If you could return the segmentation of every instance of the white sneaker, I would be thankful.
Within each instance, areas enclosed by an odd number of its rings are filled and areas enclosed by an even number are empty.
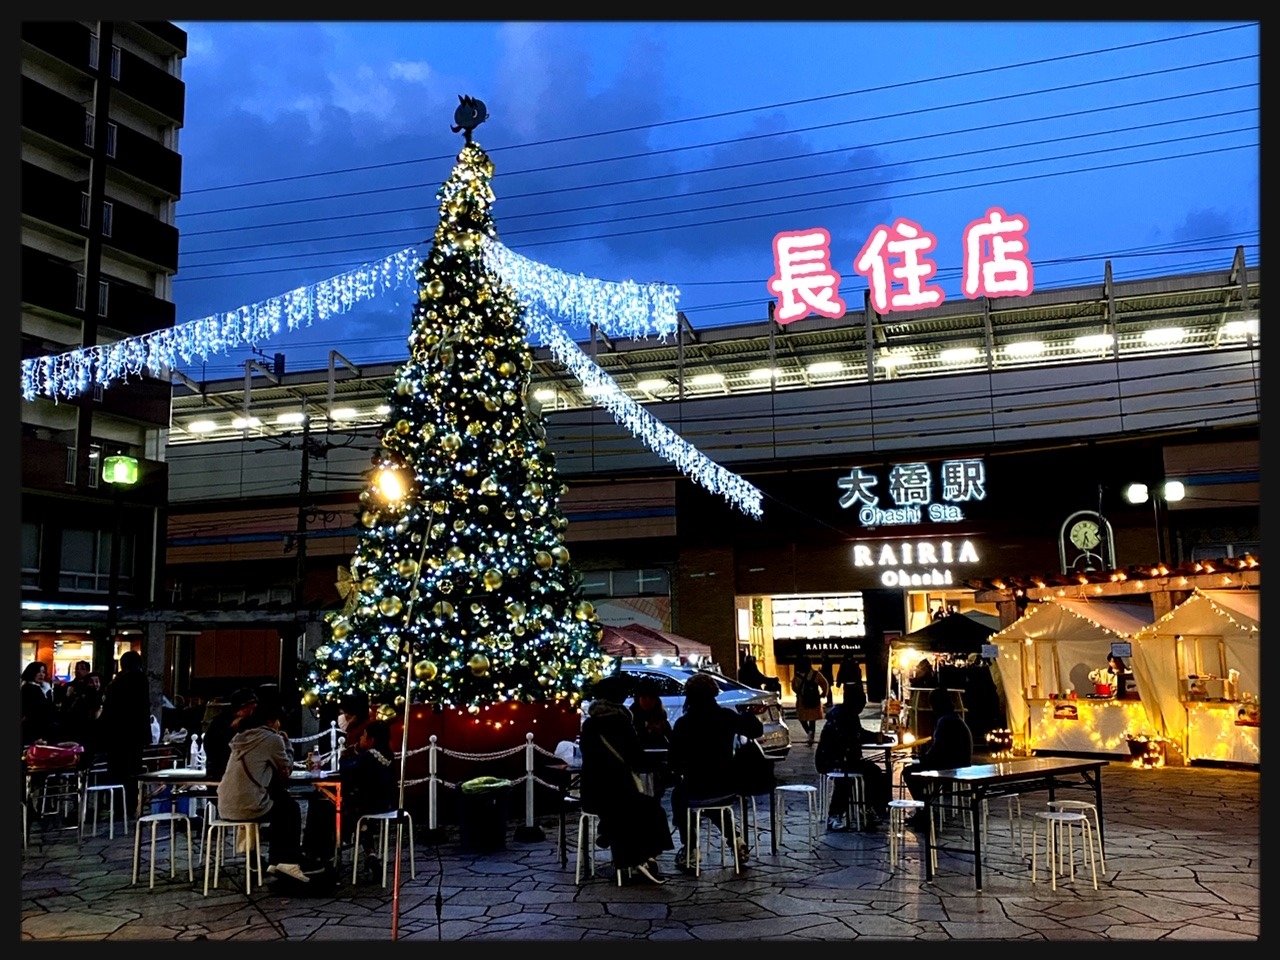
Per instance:
[[[310,879],[299,864],[289,863],[268,865],[268,873],[279,874],[283,874],[301,882],[307,883]]]

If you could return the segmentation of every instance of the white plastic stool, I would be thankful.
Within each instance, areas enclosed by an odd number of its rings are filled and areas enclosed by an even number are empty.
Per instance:
[[[1105,858],[1103,851],[1101,839],[1102,835],[1096,805],[1090,801],[1072,800],[1051,800],[1047,805],[1050,810],[1057,810],[1079,812],[1092,817],[1092,827],[1098,838],[1098,861],[1105,876],[1106,871]]]
[[[176,876],[176,857],[177,839],[172,830],[173,825],[185,826],[188,863],[189,882],[194,882],[191,821],[187,815],[175,812],[163,812],[144,815],[136,821],[135,826],[131,885],[137,885],[143,827],[148,824],[150,828],[149,874],[149,889],[154,889],[157,840],[157,829],[160,823],[169,823],[171,827],[169,855],[170,871],[171,878]]]
[[[906,821],[909,815],[923,810],[925,806],[923,801],[911,799],[894,799],[889,801],[889,859],[891,868],[896,867],[900,859],[900,844],[905,837]],[[932,869],[937,870],[937,851],[936,836],[932,815],[929,822],[930,837],[930,852]]]
[[[356,884],[361,846],[360,839],[360,830],[365,821],[377,821],[379,825],[379,846],[382,862],[382,885],[386,888],[387,882],[391,826],[401,818],[405,821],[408,838],[410,873],[412,879],[416,879],[416,868],[414,862],[414,847],[412,818],[408,812],[389,811],[383,813],[363,815],[356,821],[352,873],[352,883]],[[397,846],[397,858],[400,850]]]
[[[222,863],[224,842],[229,831],[232,838],[238,837],[240,831],[245,830],[245,894],[251,894],[255,859],[258,885],[263,885],[263,875],[261,857],[261,839],[259,825],[256,821],[239,821],[215,818],[208,822],[204,843],[204,895],[208,896],[210,864],[212,859],[214,870],[214,886],[217,887]]]
[[[1093,831],[1088,817],[1082,813],[1063,811],[1041,811],[1034,814],[1032,838],[1032,882],[1036,884],[1038,853],[1038,827],[1041,822],[1045,825],[1045,852],[1046,868],[1050,875],[1051,889],[1056,890],[1056,879],[1060,871],[1068,875],[1071,882],[1075,881],[1075,845],[1073,829],[1079,827],[1082,865],[1087,852],[1094,890],[1098,889],[1093,838]]]
[[[846,814],[852,814],[852,820],[857,829],[861,830],[863,825],[863,813],[865,801],[864,780],[862,774],[854,772],[838,771],[830,771],[822,775],[821,820],[825,820],[832,815],[830,806],[837,781],[844,779],[848,783],[849,791]]]
[[[596,875],[596,861],[597,847],[596,843],[599,825],[599,815],[581,810],[579,818],[575,871],[575,885],[580,885],[582,881],[584,862],[592,878]],[[623,871],[617,870],[616,877],[618,886],[623,886]]]
[[[97,829],[98,813],[101,797],[105,793],[108,803],[108,815],[109,839],[114,839],[115,807],[115,792],[119,791],[121,798],[121,813],[125,834],[128,835],[129,827],[126,792],[123,784],[101,784],[86,786],[86,820],[88,816],[88,805],[92,802],[92,835],[97,837]]]
[[[784,836],[782,825],[785,819],[785,799],[789,796],[805,796],[809,843],[811,850],[817,839],[818,803],[818,791],[815,786],[807,784],[782,784],[774,788],[774,801],[775,821],[773,827],[779,837]]]
[[[725,845],[726,839],[731,844],[733,856],[733,865],[735,874],[740,872],[739,857],[739,839],[735,810],[737,803],[736,795],[700,800],[691,800],[688,806],[686,824],[686,835],[688,839],[687,855],[695,857],[695,876],[700,876],[701,858],[700,826],[703,815],[717,814],[719,818],[720,832],[720,853],[721,867],[725,866]],[[710,845],[710,834],[707,838],[708,854]],[[728,817],[728,830],[724,821]]]

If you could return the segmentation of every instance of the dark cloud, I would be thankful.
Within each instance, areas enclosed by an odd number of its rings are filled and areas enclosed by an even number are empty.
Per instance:
[[[1217,208],[1194,209],[1187,212],[1182,222],[1172,230],[1173,239],[1180,241],[1197,241],[1209,237],[1231,236],[1239,229],[1239,225],[1230,218],[1228,214]]]

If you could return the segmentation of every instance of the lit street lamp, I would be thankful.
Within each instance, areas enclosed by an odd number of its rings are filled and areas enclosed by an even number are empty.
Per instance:
[[[1154,496],[1146,484],[1140,483],[1132,483],[1125,488],[1124,495],[1128,502],[1135,505],[1143,503],[1150,499],[1152,504],[1158,551],[1157,561],[1162,564],[1166,562],[1166,553],[1164,535],[1161,524],[1159,504],[1162,500],[1166,504],[1179,501],[1185,497],[1185,486],[1181,481],[1172,480],[1164,483],[1156,492]]]
[[[94,661],[109,661],[114,664],[114,646],[119,586],[122,527],[122,499],[123,491],[135,485],[138,478],[138,460],[130,456],[116,455],[103,459],[101,479],[112,485],[114,496],[113,512],[114,522],[110,552],[109,579],[104,648],[101,652],[95,644]],[[94,665],[100,669],[99,663]]]

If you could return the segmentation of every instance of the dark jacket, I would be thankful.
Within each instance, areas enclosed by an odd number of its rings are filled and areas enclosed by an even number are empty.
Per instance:
[[[227,706],[210,721],[204,735],[203,746],[205,753],[205,770],[210,779],[220,780],[225,772],[230,754],[230,746],[231,740],[239,730],[232,723],[238,719],[236,709]]]
[[[644,769],[644,759],[631,712],[624,706],[598,698],[591,703],[579,737],[582,758],[581,779],[581,796],[583,809],[594,812],[614,807],[623,796],[640,792],[631,773]]]
[[[858,762],[863,759],[861,744],[877,742],[877,734],[862,725],[858,716],[841,704],[832,707],[828,712],[815,753],[815,769],[821,773],[839,770],[853,771]]]
[[[104,693],[103,708],[99,723],[100,747],[107,752],[139,753],[151,743],[151,716],[149,684],[144,671],[126,669],[115,674]]]
[[[20,697],[21,705],[21,725],[22,745],[26,746],[38,740],[53,742],[57,729],[57,711],[52,699],[45,692],[41,684],[33,681],[24,681],[21,685]]]
[[[340,767],[344,820],[351,816],[353,825],[356,818],[365,814],[384,813],[395,809],[398,801],[396,782],[398,770],[394,765],[394,758],[383,755],[379,750],[372,749],[362,749],[342,760]]]
[[[87,679],[72,680],[67,686],[67,692],[61,710],[62,735],[81,744],[91,756],[96,749],[97,739],[98,716],[102,705],[103,693]]]
[[[673,726],[669,758],[673,772],[680,777],[687,795],[696,798],[718,797],[736,791],[736,775],[733,758],[736,737],[740,735],[754,740],[763,734],[763,725],[757,716],[728,708],[712,703],[694,708],[687,707]]]
[[[924,769],[952,769],[971,765],[973,761],[973,739],[972,732],[963,718],[956,712],[948,712],[940,715],[935,721],[931,741],[920,756],[920,767]]]

